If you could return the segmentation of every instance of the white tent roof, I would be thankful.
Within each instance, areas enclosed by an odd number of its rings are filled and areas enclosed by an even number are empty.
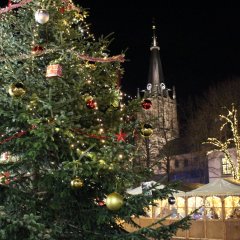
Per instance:
[[[129,189],[128,188],[127,193],[133,195],[141,194],[143,193],[142,189],[142,185],[138,187],[133,189]],[[149,185],[147,186],[152,186],[156,184],[156,182],[154,181],[148,181],[150,182],[145,182],[145,184]],[[156,189],[160,189],[164,188],[164,185],[160,185],[156,187]]]
[[[202,196],[221,195],[240,195],[240,186],[233,184],[223,179],[218,179],[213,182],[209,183],[194,190],[190,191],[186,193],[186,196]]]
[[[142,189],[142,185],[138,187],[133,189],[129,189],[128,188],[127,193],[133,195],[141,194],[143,193]],[[156,184],[156,182],[154,181],[149,181],[151,182],[145,182],[145,184],[149,185],[147,186],[152,186]],[[174,196],[179,194],[183,195],[186,193],[178,190],[177,189],[178,193],[173,193]],[[166,186],[164,185],[159,185],[155,188],[158,189],[162,189]]]

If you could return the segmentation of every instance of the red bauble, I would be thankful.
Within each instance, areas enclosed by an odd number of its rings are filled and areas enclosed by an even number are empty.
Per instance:
[[[59,12],[62,14],[64,14],[65,10],[65,7],[61,7],[60,9],[59,7]]]
[[[151,100],[147,99],[145,99],[142,101],[142,105],[143,109],[147,110],[151,108],[152,107],[152,103]]]
[[[32,51],[32,54],[41,54],[44,50],[44,48],[42,46],[38,45],[37,45],[33,47],[31,51]]]
[[[95,201],[98,206],[105,206],[106,205],[105,201],[98,198],[96,198]]]
[[[90,109],[96,109],[97,105],[96,101],[93,99],[88,99],[86,102],[86,106]]]

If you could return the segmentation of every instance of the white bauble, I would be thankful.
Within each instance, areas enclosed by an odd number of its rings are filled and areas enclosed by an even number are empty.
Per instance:
[[[36,11],[35,14],[35,19],[38,23],[42,24],[46,24],[44,23],[48,22],[49,18],[49,14],[46,10],[42,9],[40,9]]]

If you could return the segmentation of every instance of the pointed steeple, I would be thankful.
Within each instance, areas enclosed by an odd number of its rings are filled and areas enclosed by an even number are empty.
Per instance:
[[[148,87],[150,83],[151,85],[150,95],[156,95],[154,96],[161,94],[161,93],[164,89],[164,78],[161,61],[160,56],[160,47],[158,46],[156,34],[156,27],[154,23],[153,24],[152,28],[153,32],[153,38],[152,45],[150,48],[151,52],[150,59],[149,71],[148,80]]]

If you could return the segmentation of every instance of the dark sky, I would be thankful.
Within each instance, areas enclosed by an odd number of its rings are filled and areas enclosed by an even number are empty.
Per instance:
[[[136,94],[136,88],[144,89],[146,87],[148,72],[151,39],[152,35],[152,19],[154,16],[157,29],[157,33],[166,85],[170,88],[174,85],[176,86],[177,96],[181,98],[186,96],[193,95],[203,92],[210,86],[220,81],[240,75],[240,23],[239,8],[217,8],[213,9],[195,8],[173,8],[162,6],[158,1],[148,0],[143,3],[128,1],[128,4],[121,1],[114,1],[104,4],[104,1],[88,0],[81,0],[81,5],[89,8],[90,16],[89,20],[92,24],[93,33],[106,35],[113,32],[114,40],[112,47],[113,53],[118,53],[122,50],[127,49],[126,53],[126,57],[129,61],[124,64],[125,74],[122,80],[123,88],[127,91]]]
[[[240,75],[240,8],[216,8],[212,9],[198,8],[178,8],[168,7],[159,1],[148,0],[141,3],[138,1],[123,1],[75,0],[82,6],[89,9],[90,16],[87,20],[91,25],[91,31],[97,37],[102,35],[106,36],[111,33],[114,39],[110,47],[112,55],[116,55],[125,50],[127,62],[123,64],[125,71],[122,80],[123,90],[128,93],[135,95],[137,88],[146,89],[148,72],[151,40],[152,40],[152,19],[155,18],[157,29],[158,42],[161,48],[160,53],[167,87],[170,88],[175,84],[178,98],[183,98],[190,95],[195,95],[205,91],[209,86],[226,79]]]

